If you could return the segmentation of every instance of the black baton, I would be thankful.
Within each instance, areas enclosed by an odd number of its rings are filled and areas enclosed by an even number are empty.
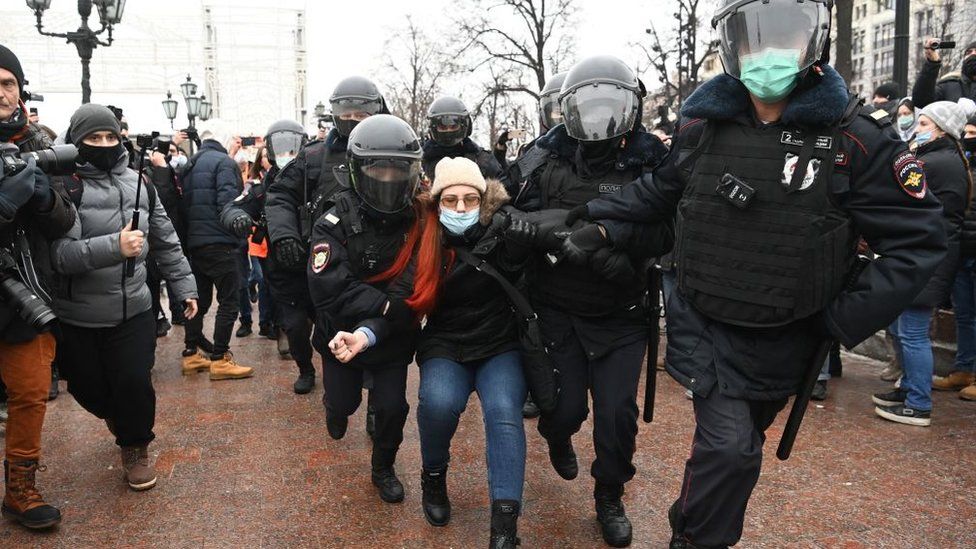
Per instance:
[[[656,383],[658,352],[660,339],[660,332],[659,328],[661,305],[660,307],[661,272],[657,265],[652,265],[647,269],[648,313],[649,317],[645,390],[642,419],[646,423],[651,423],[653,419],[656,391]]]

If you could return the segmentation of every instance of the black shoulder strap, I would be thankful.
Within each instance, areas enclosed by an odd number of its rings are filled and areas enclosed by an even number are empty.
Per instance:
[[[152,213],[155,209],[155,206],[157,198],[157,190],[147,175],[142,174],[141,181],[147,192],[149,197],[149,214],[152,215]]]
[[[704,124],[698,143],[690,153],[685,154],[686,148],[683,148],[678,151],[679,156],[676,166],[679,169],[684,169],[700,157],[711,144],[714,138],[715,130],[715,124],[707,119],[704,119],[702,123]]]
[[[536,314],[528,301],[520,291],[491,265],[485,261],[474,256],[471,252],[466,249],[458,247],[455,252],[461,261],[490,276],[496,280],[508,296],[512,304],[520,314],[526,319],[535,318]]]
[[[67,193],[69,198],[74,205],[76,209],[80,208],[82,200],[84,188],[83,184],[80,179],[74,173],[61,178],[64,188]]]
[[[348,236],[356,236],[364,231],[358,205],[349,193],[343,192],[335,196],[336,207],[345,230]]]

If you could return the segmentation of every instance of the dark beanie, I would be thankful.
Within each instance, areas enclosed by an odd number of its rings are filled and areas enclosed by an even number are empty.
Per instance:
[[[120,125],[113,112],[104,106],[90,103],[81,106],[71,117],[69,126],[64,142],[77,144],[82,142],[85,137],[96,131],[110,131],[120,136]]]
[[[975,40],[966,45],[966,46],[963,50],[963,52],[965,52],[972,49],[976,49],[976,40]]]
[[[18,58],[11,50],[0,44],[0,68],[10,71],[15,77],[18,83],[20,90],[23,91],[24,85],[24,75],[22,67]]]
[[[898,87],[896,83],[892,82],[885,82],[880,85],[875,89],[874,94],[876,96],[880,96],[890,100],[898,97]]]

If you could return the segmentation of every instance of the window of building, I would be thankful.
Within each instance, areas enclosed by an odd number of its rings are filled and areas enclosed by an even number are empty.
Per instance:
[[[874,49],[880,49],[890,47],[893,45],[894,31],[894,22],[874,26],[874,44],[873,42]]]
[[[883,11],[888,10],[893,8],[893,0],[875,0],[876,6],[876,13],[879,13]]]

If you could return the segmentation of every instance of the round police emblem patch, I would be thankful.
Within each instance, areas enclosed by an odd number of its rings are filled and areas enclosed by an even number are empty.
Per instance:
[[[324,242],[314,245],[311,257],[311,266],[314,273],[321,273],[327,266],[331,256],[331,251],[329,243]]]
[[[924,172],[915,156],[910,152],[906,151],[898,156],[895,160],[893,166],[895,175],[901,188],[910,196],[916,199],[921,199],[925,197],[927,187]]]

